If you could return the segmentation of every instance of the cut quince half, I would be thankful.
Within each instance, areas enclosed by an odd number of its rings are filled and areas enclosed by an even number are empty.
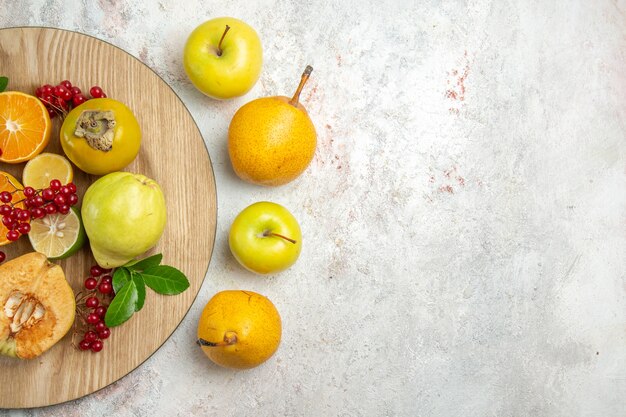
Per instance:
[[[75,301],[74,294],[66,279],[61,267],[48,261],[45,255],[33,251],[14,259],[0,266],[0,354],[25,359],[37,357],[49,349],[61,339],[71,329],[75,316]]]

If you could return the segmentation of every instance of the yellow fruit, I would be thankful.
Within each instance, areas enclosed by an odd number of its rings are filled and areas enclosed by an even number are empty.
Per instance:
[[[231,290],[217,293],[206,305],[199,320],[198,331],[198,343],[202,348],[204,352],[214,363],[227,368],[245,369],[255,367],[264,362],[272,356],[279,346],[282,331],[280,315],[271,301],[265,297],[257,293],[249,291]]]
[[[235,173],[244,180],[259,185],[276,186],[288,183],[298,177],[309,165],[314,155],[316,147],[316,133],[315,128],[305,108],[298,102],[300,93],[312,70],[310,65],[305,71],[294,97],[290,99],[284,96],[267,97],[254,100],[246,104],[237,111],[229,125],[228,147],[230,159]]]
[[[98,98],[89,100],[75,108],[66,116],[60,131],[60,139],[63,150],[67,156],[78,168],[87,173],[95,175],[102,175],[123,169],[134,160],[140,148],[141,138],[141,133],[139,125],[133,113],[127,106],[120,102],[109,98]]]
[[[75,318],[75,301],[74,294],[66,279],[61,267],[49,262],[45,255],[33,251],[14,259],[0,266],[0,346],[0,354],[26,359],[31,359],[41,354],[53,346],[70,330]]]
[[[73,170],[69,161],[64,157],[60,155],[51,153],[42,153],[29,161],[25,166],[22,175],[23,185],[38,189],[42,189],[48,187],[52,179],[58,179],[63,184],[67,184],[73,180]]]

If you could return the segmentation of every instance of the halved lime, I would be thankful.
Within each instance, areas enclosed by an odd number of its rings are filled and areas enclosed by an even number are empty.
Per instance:
[[[63,259],[69,257],[81,248],[85,242],[86,237],[78,209],[72,207],[69,213],[65,215],[59,213],[48,215],[41,219],[35,219],[31,221],[31,230],[28,235],[32,246],[34,250],[45,255],[50,259]]]

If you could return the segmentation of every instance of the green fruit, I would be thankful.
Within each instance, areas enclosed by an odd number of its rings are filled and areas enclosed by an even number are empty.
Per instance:
[[[64,259],[76,253],[85,243],[85,232],[81,220],[79,211],[73,206],[70,212],[65,215],[58,213],[48,215],[41,219],[33,219],[31,222],[31,230],[28,235],[29,239],[34,250],[44,254],[49,259],[55,260],[60,259]]]
[[[104,268],[114,268],[123,265],[154,246],[162,235],[166,222],[166,209],[164,196],[158,183],[142,175],[125,172],[114,172],[100,178],[89,187],[84,195],[81,213],[85,230],[89,239],[92,252],[97,263]]]

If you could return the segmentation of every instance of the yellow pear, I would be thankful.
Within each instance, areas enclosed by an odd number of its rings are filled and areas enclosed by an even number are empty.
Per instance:
[[[206,305],[199,320],[197,333],[198,337],[197,344],[201,346],[204,353],[215,363],[226,368],[245,369],[255,367],[269,359],[278,348],[281,338],[282,331],[280,315],[272,302],[268,298],[251,291],[230,290],[218,292]]]
[[[260,98],[247,103],[238,110],[230,123],[228,137],[228,151],[234,171],[241,179],[258,185],[271,186],[283,185],[297,178],[309,165],[315,153],[317,138],[315,128],[305,108],[299,101],[300,94],[312,71],[312,66],[307,66],[303,74],[299,85],[293,97],[277,96]]]

